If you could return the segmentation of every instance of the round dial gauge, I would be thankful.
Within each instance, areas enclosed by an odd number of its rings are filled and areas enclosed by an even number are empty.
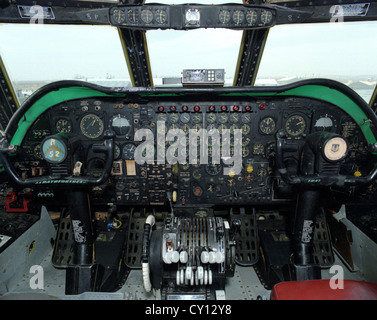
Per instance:
[[[201,179],[202,175],[200,169],[195,169],[192,173],[192,177],[197,180]]]
[[[251,129],[249,125],[245,124],[243,124],[241,128],[242,132],[242,134],[246,135],[249,134]]]
[[[57,164],[62,162],[66,159],[67,153],[67,148],[65,143],[61,140],[54,137],[49,137],[42,142],[41,147],[42,155],[45,160],[51,163],[53,163]]]
[[[209,113],[207,116],[207,122],[211,124],[215,123],[216,122],[216,118],[217,118],[216,114],[212,113]]]
[[[299,115],[293,115],[287,119],[285,126],[285,128],[288,134],[295,137],[300,135],[305,132],[306,126],[306,122],[303,116]]]
[[[222,132],[228,129],[228,128],[225,124],[221,124],[218,129],[220,133],[224,133]]]
[[[162,9],[157,9],[155,12],[155,19],[158,24],[162,24],[166,23],[167,19],[167,14],[166,10]]]
[[[194,130],[199,131],[201,128],[202,130],[202,128],[201,124],[196,124],[191,128]]]
[[[125,12],[121,9],[114,9],[112,12],[112,14],[114,21],[118,23],[119,24],[124,22],[126,18],[126,16]]]
[[[113,156],[114,154],[114,160],[118,159],[121,153],[121,152],[120,148],[118,144],[114,144],[114,151]]]
[[[157,118],[157,121],[162,121],[166,122],[168,118],[168,115],[166,114],[159,114]]]
[[[188,134],[190,129],[189,125],[185,124],[184,124],[181,129],[183,130],[185,134]]]
[[[272,12],[267,10],[262,10],[261,15],[261,22],[265,25],[269,24],[270,22],[271,24],[272,18]]]
[[[247,147],[242,147],[242,157],[244,158],[248,156],[250,152],[249,148]]]
[[[59,119],[56,123],[56,129],[57,133],[67,133],[72,131],[72,129],[71,122],[67,119]]]
[[[241,119],[242,123],[250,123],[251,121],[251,115],[247,113],[246,113],[242,115]]]
[[[234,125],[231,125],[229,129],[230,129],[230,133],[234,134],[235,130],[239,129],[237,125],[236,124],[232,124]]]
[[[229,118],[230,120],[230,122],[235,123],[237,123],[239,121],[240,115],[237,113],[231,113]]]
[[[144,23],[149,24],[153,21],[153,14],[151,10],[147,9],[143,9],[141,12],[141,19]]]
[[[254,10],[249,10],[248,12],[247,10],[246,16],[246,20],[249,25],[253,25],[257,23],[258,17],[258,15],[256,11]]]
[[[41,151],[41,146],[42,145],[38,144],[34,146],[34,148],[33,152],[35,157],[39,159],[43,159]]]
[[[227,122],[228,120],[228,114],[224,113],[220,113],[218,116],[218,121],[223,124]]]
[[[128,19],[131,22],[129,23],[135,24],[139,23],[139,11],[136,9],[129,9],[127,13]]]
[[[206,172],[210,175],[213,176],[217,175],[221,172],[222,166],[219,164],[207,164],[205,168]]]
[[[326,159],[330,161],[337,161],[341,160],[346,156],[348,149],[348,147],[347,143],[345,139],[341,137],[335,137],[330,139],[325,143],[325,144],[323,148],[323,154]]]
[[[243,137],[242,140],[242,146],[245,146],[249,145],[250,141],[250,138],[248,137]]]
[[[245,17],[245,16],[244,12],[240,10],[235,10],[233,14],[232,19],[235,24],[237,24],[237,25],[242,23]]]
[[[271,117],[267,117],[263,119],[262,119],[259,125],[259,127],[260,131],[264,134],[273,134],[276,126],[275,120]]]
[[[229,23],[230,19],[231,19],[231,15],[229,10],[220,10],[219,17],[219,19],[220,23],[224,24]]]
[[[261,155],[264,154],[264,145],[261,143],[255,143],[253,147],[253,154],[257,155]]]
[[[172,123],[177,123],[179,119],[179,115],[175,113],[173,113],[169,115],[169,121]]]
[[[134,154],[136,149],[136,146],[134,144],[128,143],[130,144],[125,144],[122,149],[122,158],[125,160],[134,160],[135,158]]]
[[[202,115],[200,114],[194,114],[193,113],[192,118],[193,123],[201,123],[202,121]]]
[[[98,116],[94,114],[87,114],[81,119],[80,123],[80,127],[81,131],[87,138],[91,138],[94,139],[100,137],[104,130],[104,124],[101,118]]]
[[[130,132],[131,126],[129,119],[125,116],[120,114],[113,116],[110,121],[111,128],[114,130],[117,135],[122,136],[127,134]]]
[[[180,116],[180,118],[181,122],[187,124],[185,123],[189,123],[191,118],[190,114],[186,113],[182,113]]]

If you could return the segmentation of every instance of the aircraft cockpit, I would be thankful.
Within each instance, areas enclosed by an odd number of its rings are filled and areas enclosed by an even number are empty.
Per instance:
[[[70,299],[166,300],[377,299],[377,220],[375,207],[377,203],[377,60],[376,56],[377,4],[371,1],[236,1],[225,3],[203,0],[193,4],[182,1],[51,1],[5,0],[0,5],[0,299]]]

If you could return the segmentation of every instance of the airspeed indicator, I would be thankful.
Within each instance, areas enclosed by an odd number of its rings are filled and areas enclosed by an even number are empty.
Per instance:
[[[91,138],[94,139],[100,137],[104,130],[104,124],[101,118],[98,116],[94,114],[87,114],[81,119],[80,123],[80,127],[81,131],[87,138]]]

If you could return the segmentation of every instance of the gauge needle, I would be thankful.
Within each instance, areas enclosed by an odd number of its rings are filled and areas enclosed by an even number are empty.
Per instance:
[[[96,120],[94,120],[85,128],[87,129],[92,126],[93,126]]]

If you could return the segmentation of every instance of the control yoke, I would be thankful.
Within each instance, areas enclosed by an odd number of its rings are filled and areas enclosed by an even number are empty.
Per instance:
[[[18,185],[26,187],[45,187],[47,186],[55,188],[91,187],[103,184],[109,176],[112,168],[114,149],[114,132],[107,130],[104,134],[104,144],[93,145],[93,152],[104,154],[106,159],[103,172],[100,177],[96,178],[92,177],[82,176],[74,169],[72,175],[65,176],[52,174],[48,176],[35,177],[23,179],[14,168],[11,164],[8,157],[16,152],[16,146],[9,145],[5,138],[0,143],[0,159],[6,171],[10,176]],[[73,153],[75,149],[73,145],[80,142],[63,135],[54,135],[48,137],[42,141],[41,148],[43,156],[50,166],[57,165],[70,161],[68,154]]]
[[[276,135],[276,164],[278,171],[285,182],[290,185],[296,185],[304,187],[317,188],[330,187],[335,186],[339,187],[352,186],[363,186],[372,183],[377,177],[377,167],[376,165],[369,175],[362,177],[348,176],[337,173],[331,174],[321,172],[321,164],[326,163],[331,163],[335,165],[347,156],[348,149],[348,145],[345,139],[335,133],[325,132],[318,132],[308,135],[305,146],[303,150],[301,171],[300,175],[290,176],[287,168],[284,162],[284,153],[297,151],[297,145],[292,143],[287,139],[287,133],[283,130],[279,130]]]

